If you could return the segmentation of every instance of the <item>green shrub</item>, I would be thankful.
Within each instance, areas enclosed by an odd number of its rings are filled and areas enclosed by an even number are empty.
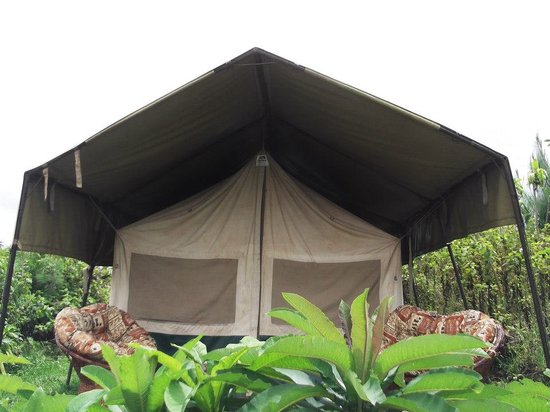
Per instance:
[[[235,344],[208,353],[198,337],[179,348],[173,357],[156,350],[138,347],[132,356],[117,357],[109,347],[103,347],[103,353],[112,371],[93,366],[83,367],[83,373],[100,385],[100,389],[76,396],[68,405],[69,411],[100,410],[153,412],[194,410],[209,411],[280,411],[288,408],[310,410],[350,411],[385,410],[432,411],[479,410],[528,411],[548,409],[550,400],[550,388],[527,379],[504,386],[484,385],[479,374],[470,369],[473,364],[472,357],[483,355],[486,344],[472,336],[429,335],[401,341],[379,353],[385,316],[388,310],[388,299],[369,317],[366,290],[351,305],[341,304],[341,313],[345,335],[316,307],[299,295],[283,294],[292,309],[276,309],[270,314],[300,329],[306,335],[277,337],[261,342],[249,337]],[[403,376],[406,372],[417,369],[428,370],[406,384]]]
[[[15,267],[8,310],[8,318],[5,331],[5,336],[1,350],[8,352],[20,353],[20,347],[24,339],[29,337],[38,340],[53,340],[53,324],[55,317],[60,310],[67,306],[80,306],[82,297],[83,271],[86,265],[74,259],[27,252],[19,252]],[[89,303],[108,301],[110,276],[110,269],[104,268],[96,268],[95,273],[96,279],[92,284],[89,297]],[[9,250],[4,248],[0,248],[0,284],[3,289]]]

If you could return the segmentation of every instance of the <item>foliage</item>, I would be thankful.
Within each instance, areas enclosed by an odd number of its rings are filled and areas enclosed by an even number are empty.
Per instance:
[[[535,142],[535,148],[530,165],[530,169],[527,178],[527,183],[530,190],[523,190],[523,193],[519,193],[521,201],[524,206],[522,211],[527,222],[537,228],[542,228],[546,223],[550,223],[550,179],[548,178],[550,174],[550,162],[543,147],[541,140],[537,134]]]
[[[53,324],[55,317],[60,310],[67,306],[80,306],[82,297],[82,272],[87,265],[74,259],[34,253],[19,252],[15,267],[11,293],[8,310],[8,321],[6,326],[2,350],[15,352],[19,353],[24,338],[30,337],[39,340],[53,340]],[[110,278],[110,271],[106,268],[95,268],[96,279],[92,284],[89,297],[89,302],[108,301],[108,286]],[[0,285],[4,285],[9,250],[0,248]]]
[[[456,365],[472,366],[472,356],[482,355],[486,344],[471,336],[428,335],[399,342],[380,353],[382,327],[388,308],[388,300],[370,314],[364,291],[349,307],[343,303],[341,309],[347,337],[316,307],[300,296],[289,294],[283,295],[293,309],[276,309],[271,314],[301,329],[305,336],[292,335],[274,338],[264,342],[248,337],[238,343],[208,353],[198,337],[179,348],[173,357],[149,348],[136,347],[134,355],[117,358],[109,347],[103,347],[104,355],[112,371],[93,366],[84,367],[82,371],[102,388],[79,395],[69,403],[67,411],[99,410],[152,412],[193,410],[210,411],[234,410],[245,411],[280,411],[287,408],[311,410],[349,411],[382,410],[440,411],[492,409],[507,410],[535,410],[546,407],[550,399],[550,388],[526,379],[503,387],[481,384],[480,375],[470,369]],[[405,372],[421,368],[428,371],[405,383],[403,377]]]
[[[501,322],[505,327],[509,336],[506,351],[497,363],[496,376],[502,378],[518,375],[531,376],[540,375],[544,363],[541,344],[536,325],[532,299],[516,227],[510,226],[493,229],[472,235],[453,242],[453,250],[461,272],[463,285],[468,303],[471,308],[487,313]],[[419,297],[419,306],[425,309],[446,313],[465,309],[460,296],[452,264],[446,248],[417,258],[414,260],[415,280]],[[541,231],[539,241],[532,229],[528,233],[533,267],[545,315],[549,315],[550,295],[549,279],[550,273],[550,225],[546,225]],[[404,267],[403,278],[406,283],[409,275]],[[410,303],[410,296],[405,296],[406,301]]]
[[[7,396],[0,397],[0,412],[10,410],[10,411],[33,412],[64,412],[75,395],[57,394],[47,394],[42,388],[35,385],[24,380],[19,376],[2,373],[0,376],[0,393]],[[10,355],[5,355],[0,352],[0,361],[9,364],[32,364],[27,359]]]

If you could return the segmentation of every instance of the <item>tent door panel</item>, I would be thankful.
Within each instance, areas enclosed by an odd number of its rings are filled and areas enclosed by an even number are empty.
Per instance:
[[[271,303],[272,308],[288,306],[282,297],[282,292],[289,292],[296,293],[306,298],[323,310],[332,321],[339,325],[338,308],[341,299],[349,304],[365,287],[370,289],[368,300],[372,308],[379,305],[379,290],[381,271],[381,260],[372,260],[355,262],[329,263],[304,262],[280,259],[273,259],[273,275]],[[277,319],[271,319],[272,324],[284,324],[284,322]]]
[[[216,324],[230,324],[235,322],[236,292],[238,259],[193,259],[153,256],[133,253],[131,259],[128,310],[134,318],[141,319],[169,321],[191,324],[211,325]]]

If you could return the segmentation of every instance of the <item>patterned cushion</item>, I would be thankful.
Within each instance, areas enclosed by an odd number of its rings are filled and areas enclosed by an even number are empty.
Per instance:
[[[102,359],[100,344],[105,344],[113,348],[117,354],[124,355],[133,353],[133,349],[128,346],[129,343],[136,343],[156,349],[156,344],[147,332],[141,327],[125,312],[101,302],[78,309],[68,307],[63,309],[56,317],[54,328],[57,341],[68,350],[86,358],[97,359]]]
[[[403,305],[394,310],[387,319],[384,329],[383,349],[399,341],[409,337],[427,334],[467,334],[478,337],[484,341],[493,344],[486,351],[491,357],[495,357],[503,335],[503,328],[499,323],[484,313],[474,310],[467,310],[446,315],[439,315],[434,312],[429,312],[410,305]],[[485,358],[475,358],[476,363]]]

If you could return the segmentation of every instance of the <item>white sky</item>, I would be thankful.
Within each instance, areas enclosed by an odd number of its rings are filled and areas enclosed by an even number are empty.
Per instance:
[[[9,245],[12,240],[23,173],[64,152],[125,115],[251,48],[257,46],[381,97],[456,130],[508,156],[514,169],[526,173],[536,133],[550,139],[550,7],[545,2],[467,1],[454,2],[432,1],[323,2],[319,1],[210,1],[190,3],[181,1],[22,1],[1,2],[0,16],[0,242]]]

